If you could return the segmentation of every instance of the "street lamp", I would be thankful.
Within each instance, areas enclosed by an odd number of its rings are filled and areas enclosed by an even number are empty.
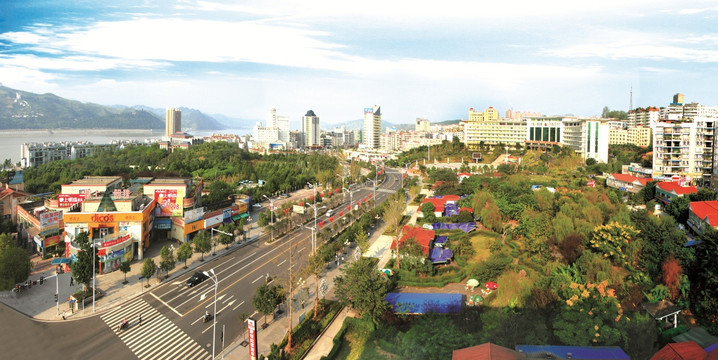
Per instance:
[[[96,278],[95,273],[96,273],[95,269],[96,255],[97,257],[96,252],[95,246],[96,244],[93,239],[92,244],[92,256],[93,272],[92,270],[93,275],[92,286],[93,296],[92,300],[93,304],[93,314],[95,311],[95,286],[96,288],[95,281]],[[84,302],[83,305],[84,307]]]
[[[271,242],[273,242],[273,228],[274,230],[273,215],[274,207],[273,203],[273,199],[270,198],[265,195],[263,195],[264,197],[270,201],[270,221],[272,226],[271,233]]]
[[[203,270],[203,274],[209,278],[212,279],[215,285],[214,294],[214,302],[213,325],[213,330],[212,355],[212,359],[215,359],[215,350],[216,328],[216,315],[217,317],[216,310],[217,291],[218,281],[217,276],[212,268],[209,272]]]
[[[368,179],[366,180],[372,182],[373,188],[373,208],[375,208],[376,202],[376,195],[377,181],[376,179],[374,180]]]
[[[360,191],[360,189],[353,190],[349,190],[345,188],[343,188],[343,191],[345,191],[349,193],[350,195],[350,202],[349,204],[350,208],[349,212],[352,212],[353,210],[353,193]]]
[[[309,205],[314,211],[314,227],[312,235],[312,254],[314,254],[316,250],[316,233],[315,229],[317,228],[317,212],[319,209],[326,208],[326,206],[324,206],[317,208],[316,205],[306,204]]]
[[[214,237],[214,232],[218,232],[226,235],[232,237],[233,235],[224,231],[213,228],[209,228],[211,229],[211,237]],[[215,251],[216,249],[216,241],[213,241],[214,247]],[[212,255],[215,256],[215,252],[214,250]],[[174,250],[173,246],[172,248],[172,252]]]

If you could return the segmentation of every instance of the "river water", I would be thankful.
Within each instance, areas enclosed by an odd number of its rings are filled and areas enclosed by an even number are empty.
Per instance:
[[[108,144],[115,140],[135,140],[141,142],[151,139],[160,139],[164,134],[163,129],[150,130],[148,129],[100,129],[82,130],[74,129],[72,130],[4,130],[0,131],[0,165],[6,159],[11,159],[14,164],[20,161],[22,156],[21,152],[22,144],[25,143],[40,142],[87,141],[95,144]],[[227,129],[223,130],[190,132],[197,137],[209,136],[213,133],[231,133],[242,135],[250,133],[252,129]]]

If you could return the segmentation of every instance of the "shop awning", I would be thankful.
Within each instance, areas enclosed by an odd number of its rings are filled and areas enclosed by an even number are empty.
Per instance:
[[[225,218],[224,220],[223,218],[223,223],[226,224],[232,223],[233,222],[232,218]]]
[[[232,217],[232,220],[237,221],[243,218],[248,218],[248,213],[244,213],[240,214],[234,215]]]
[[[63,257],[61,258],[56,258],[51,261],[51,264],[66,264],[71,262],[71,260],[72,259]]]

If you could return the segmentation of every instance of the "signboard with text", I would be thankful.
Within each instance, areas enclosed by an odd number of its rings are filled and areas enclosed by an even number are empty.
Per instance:
[[[247,320],[248,324],[248,331],[249,343],[248,347],[249,351],[249,356],[250,360],[257,360],[257,346],[256,325],[256,321],[251,318]]]
[[[38,217],[39,217],[40,225],[42,227],[47,227],[51,226],[58,225],[60,220],[61,212],[57,211],[47,211],[40,213]]]
[[[181,216],[183,215],[183,197],[178,195],[177,189],[155,189],[154,198],[158,205],[155,215],[160,217]]]
[[[85,194],[58,194],[58,206],[62,208],[70,207],[75,204],[82,202],[85,198]]]

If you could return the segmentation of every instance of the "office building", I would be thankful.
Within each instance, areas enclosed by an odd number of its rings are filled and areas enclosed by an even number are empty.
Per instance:
[[[492,147],[501,144],[512,147],[523,143],[526,138],[526,121],[523,119],[499,118],[499,112],[491,106],[483,111],[475,111],[473,107],[469,109],[468,120],[462,121],[463,129],[463,142],[467,147],[476,149],[482,145]]]
[[[181,110],[174,108],[168,108],[166,112],[165,136],[169,137],[175,133],[181,132]]]
[[[367,149],[380,149],[381,119],[381,115],[380,106],[375,105],[373,108],[364,108],[364,126],[362,136],[363,142]]]
[[[539,118],[527,118],[525,143],[528,148],[544,150],[551,149],[554,145],[561,146],[568,146],[585,159],[592,158],[599,162],[608,162],[609,128],[608,119],[567,117],[543,117]]]
[[[303,116],[301,126],[302,124],[303,144],[304,147],[315,147],[320,145],[320,118],[315,114],[313,110],[308,110],[306,114]]]

